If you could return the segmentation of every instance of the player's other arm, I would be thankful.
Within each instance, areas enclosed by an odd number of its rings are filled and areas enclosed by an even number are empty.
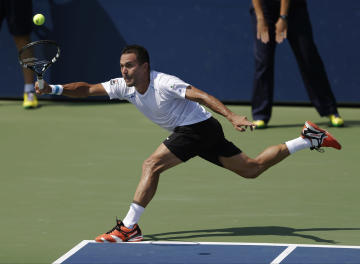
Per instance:
[[[62,91],[61,95],[64,95],[70,97],[74,97],[79,98],[91,96],[98,96],[107,95],[107,93],[101,83],[95,84],[91,84],[84,82],[73,82],[75,83],[71,83],[62,85]],[[35,89],[37,94],[55,94],[56,89],[52,88],[50,85],[45,82],[44,85],[44,89],[40,90],[37,81],[35,84]]]
[[[185,98],[199,103],[209,108],[215,112],[222,115],[226,118],[233,124],[234,128],[240,131],[245,131],[245,129],[248,125],[252,129],[256,126],[246,118],[248,117],[238,115],[234,113],[229,109],[219,100],[213,96],[203,91],[192,86],[188,86],[185,94]]]

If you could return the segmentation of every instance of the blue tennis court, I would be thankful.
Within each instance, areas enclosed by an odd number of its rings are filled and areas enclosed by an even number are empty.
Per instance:
[[[351,264],[356,264],[360,263],[360,246],[336,246],[285,244],[237,243],[193,242],[170,242],[152,241],[129,243],[97,243],[91,240],[84,240],[54,262],[54,264],[64,263],[68,264],[83,263],[91,264],[96,263],[108,264],[121,263],[132,263],[136,264],[155,263],[177,264],[182,263],[207,263],[238,264],[245,263],[249,264],[254,263],[260,264],[265,263],[273,264],[277,263],[288,264]]]

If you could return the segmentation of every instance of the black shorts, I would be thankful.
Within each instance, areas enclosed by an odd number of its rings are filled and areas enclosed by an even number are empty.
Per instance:
[[[204,121],[190,125],[176,127],[171,135],[163,142],[169,150],[181,160],[184,162],[196,156],[199,156],[219,166],[223,166],[219,160],[219,156],[228,157],[241,153],[241,150],[232,143],[225,139],[221,124],[216,119],[212,117]]]
[[[10,34],[15,35],[26,35],[31,33],[33,25],[32,18],[33,14],[32,7],[32,0],[0,0],[0,28],[3,20],[6,18]]]

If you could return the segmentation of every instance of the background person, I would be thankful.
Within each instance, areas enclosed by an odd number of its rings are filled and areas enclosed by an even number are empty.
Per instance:
[[[332,92],[327,76],[324,65],[314,42],[311,24],[308,13],[306,0],[252,0],[252,5],[250,12],[252,20],[254,35],[255,72],[253,85],[252,106],[252,112],[254,123],[258,128],[265,128],[270,119],[272,110],[273,101],[274,79],[274,61],[276,44],[281,43],[287,38],[296,58],[305,87],[312,103],[321,116],[328,116],[330,119],[330,124],[337,127],[345,125],[343,119],[339,116],[335,98]]]
[[[32,31],[32,18],[33,14],[32,7],[32,0],[0,0],[0,28],[2,23],[5,18],[7,20],[8,28],[10,33],[13,37],[18,52],[22,47],[31,42],[30,38],[30,34]],[[35,94],[34,85],[34,75],[32,71],[28,69],[22,67],[24,79],[24,96],[23,105],[24,109],[35,108],[39,105]]]

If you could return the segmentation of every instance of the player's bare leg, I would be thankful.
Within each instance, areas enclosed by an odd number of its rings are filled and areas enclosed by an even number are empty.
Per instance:
[[[126,216],[123,221],[117,219],[115,227],[106,233],[99,236],[95,239],[98,242],[135,242],[140,241],[143,239],[141,231],[137,223],[145,208],[154,196],[156,192],[159,180],[160,174],[167,169],[173,167],[183,162],[167,149],[167,147],[163,144],[161,144],[150,157],[145,160],[143,164],[142,175],[134,196],[134,199]]]
[[[221,161],[224,167],[234,172],[243,177],[248,178],[255,178],[267,169],[272,166],[278,163],[290,155],[287,146],[284,144],[278,144],[280,145],[271,146],[267,148],[262,152],[255,158],[253,159],[249,157],[245,154],[241,153],[232,157],[220,157],[220,161]]]
[[[159,179],[160,173],[183,162],[178,158],[163,144],[161,144],[150,157],[145,160],[142,167],[142,175],[134,196],[134,203],[141,205],[145,208],[153,197],[156,191]]]
[[[267,148],[254,159],[248,157],[246,154],[242,153],[229,158],[223,157],[219,157],[224,167],[246,178],[255,178],[267,169],[283,160],[291,154],[303,149],[317,150],[321,152],[325,151],[321,147],[328,147],[340,150],[341,146],[337,140],[328,132],[310,121],[306,121],[300,137],[288,141],[283,144],[272,146]]]

